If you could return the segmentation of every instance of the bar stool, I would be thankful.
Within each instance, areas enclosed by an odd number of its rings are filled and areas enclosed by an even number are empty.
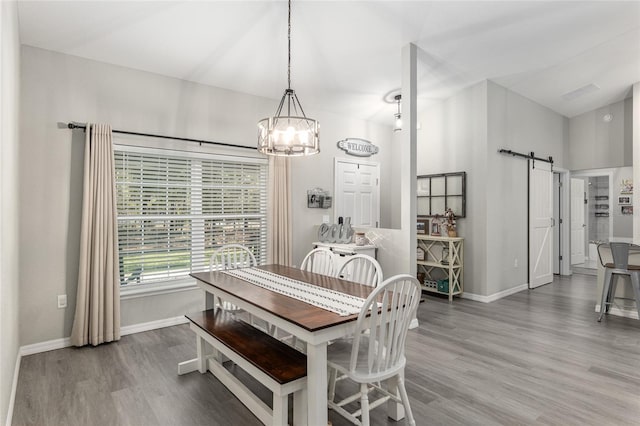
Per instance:
[[[636,251],[640,250],[640,246],[632,245],[628,243],[613,242],[608,244],[602,244],[598,245],[598,253],[600,260],[605,272],[604,277],[600,308],[600,315],[597,322],[600,322],[608,309],[606,305],[612,305],[615,297],[617,278],[621,275],[629,276],[632,286],[635,298],[637,311],[640,319],[640,265],[628,265],[630,248]],[[613,259],[613,263],[604,263],[602,259],[602,248],[610,246]]]

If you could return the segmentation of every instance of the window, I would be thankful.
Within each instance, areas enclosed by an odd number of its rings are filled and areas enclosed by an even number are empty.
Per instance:
[[[437,215],[443,216],[447,208],[451,208],[457,218],[464,218],[466,215],[466,172],[457,172],[455,173],[448,173],[417,176],[417,215],[419,218],[428,217],[433,217]]]
[[[186,280],[189,273],[207,270],[210,255],[218,246],[231,243],[243,244],[253,252],[259,264],[266,263],[267,161],[262,159],[179,152],[117,145],[115,149],[115,160],[118,216],[118,230],[121,285],[123,289],[151,284],[168,284]]]

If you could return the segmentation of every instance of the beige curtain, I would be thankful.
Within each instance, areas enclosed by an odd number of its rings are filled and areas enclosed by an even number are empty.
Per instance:
[[[84,181],[80,257],[75,317],[71,337],[71,343],[76,346],[95,345],[120,339],[120,290],[117,233],[117,217],[114,161],[111,126],[102,124],[87,124],[84,163]]]
[[[268,246],[267,255],[268,263],[278,264],[290,266],[292,263],[292,257],[291,252],[292,248],[291,207],[291,192],[290,169],[289,159],[285,157],[269,157],[269,215],[271,225],[268,230]]]

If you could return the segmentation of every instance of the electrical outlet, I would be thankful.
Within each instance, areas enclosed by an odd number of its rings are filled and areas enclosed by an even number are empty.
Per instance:
[[[61,295],[58,295],[57,298],[57,305],[58,309],[62,309],[67,307],[67,295],[65,294]]]
[[[516,257],[514,260],[514,268],[517,268],[518,266],[518,260]]]
[[[330,222],[330,216],[328,215],[323,215],[322,219],[322,223],[327,224]]]

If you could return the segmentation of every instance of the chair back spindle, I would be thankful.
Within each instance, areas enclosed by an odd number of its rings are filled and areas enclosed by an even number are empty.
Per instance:
[[[301,269],[306,271],[329,276],[334,276],[336,271],[336,257],[334,253],[325,248],[316,248],[309,252],[305,257],[301,265]]]
[[[210,258],[210,270],[221,270],[236,269],[256,266],[257,262],[252,252],[245,246],[238,244],[229,244],[220,247],[214,252]]]
[[[376,287],[383,281],[383,275],[381,266],[373,257],[361,254],[350,256],[349,260],[341,267],[337,274],[337,278],[342,278],[365,285]]]

